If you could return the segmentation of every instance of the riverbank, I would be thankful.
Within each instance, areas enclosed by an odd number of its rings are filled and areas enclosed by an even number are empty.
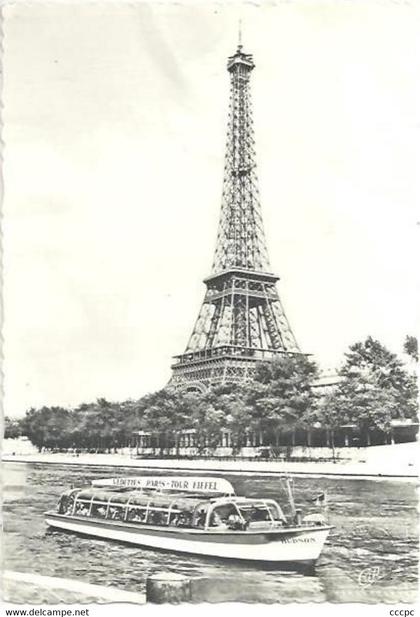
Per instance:
[[[413,457],[401,456],[401,449],[397,446],[388,446],[379,457],[377,452],[369,460],[357,462],[353,461],[321,462],[296,462],[247,460],[187,459],[160,459],[134,458],[126,454],[82,454],[78,455],[62,453],[3,454],[2,460],[5,462],[108,467],[123,467],[142,470],[176,471],[183,472],[217,473],[261,475],[274,475],[282,473],[299,476],[364,478],[369,479],[414,481],[418,480],[417,458],[417,444],[409,444],[412,448]]]
[[[32,604],[57,604],[63,602],[70,604],[76,603],[80,604],[91,603],[122,603],[145,604],[146,600],[145,594],[126,591],[113,587],[90,584],[80,580],[38,575],[30,572],[7,571],[3,572],[3,592],[5,602]]]

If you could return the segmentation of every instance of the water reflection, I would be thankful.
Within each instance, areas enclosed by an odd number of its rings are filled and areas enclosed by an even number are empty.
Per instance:
[[[146,577],[164,570],[210,578],[212,582],[212,601],[233,600],[267,602],[380,601],[413,601],[417,586],[417,560],[418,542],[416,524],[416,494],[414,485],[401,483],[354,480],[299,478],[294,481],[297,507],[307,508],[311,497],[319,491],[325,491],[329,494],[331,523],[335,525],[312,577],[246,564],[178,555],[50,530],[45,527],[43,514],[47,509],[54,508],[59,494],[71,484],[81,484],[92,479],[112,475],[139,475],[137,470],[71,467],[31,464],[5,464],[4,469],[4,548],[6,569],[81,580],[88,583],[110,585],[131,591],[143,591]],[[272,497],[284,502],[284,494],[277,478],[223,475],[230,479],[238,494],[259,497]],[[365,574],[366,568],[379,568]]]

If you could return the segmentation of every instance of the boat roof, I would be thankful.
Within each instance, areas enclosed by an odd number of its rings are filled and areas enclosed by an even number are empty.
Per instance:
[[[230,482],[223,478],[186,476],[133,476],[131,477],[117,477],[93,480],[92,487],[97,488],[114,488],[138,490],[149,490],[161,492],[165,492],[169,491],[184,494],[188,494],[192,493],[198,496],[211,495],[209,496],[222,495],[235,495],[234,489]]]
[[[88,488],[80,490],[77,494],[77,500],[83,500],[99,502],[104,504],[109,503],[112,505],[129,505],[133,507],[151,507],[179,509],[192,511],[198,505],[208,501],[209,499],[189,494],[165,494],[154,491],[149,492],[139,492],[134,490],[130,491],[106,490],[99,488]]]
[[[265,507],[269,503],[273,503],[272,499],[249,498],[236,496],[216,495],[207,495],[190,493],[174,492],[141,491],[116,488],[108,490],[100,487],[86,487],[79,490],[71,489],[76,495],[77,500],[100,503],[107,505],[122,506],[159,508],[175,510],[193,511],[198,506],[203,506],[209,503],[220,505],[236,504],[242,507]]]

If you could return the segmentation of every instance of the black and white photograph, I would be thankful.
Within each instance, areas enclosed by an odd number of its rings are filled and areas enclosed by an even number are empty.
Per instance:
[[[3,533],[2,592],[6,615],[59,616],[47,607],[69,607],[72,617],[97,617],[118,610],[127,617],[152,607],[228,603],[264,611],[277,610],[328,615],[328,605],[350,605],[364,614],[386,604],[381,616],[413,617],[418,594],[418,310],[420,2],[406,0],[277,0],[272,2],[42,1],[4,3],[2,10],[2,161]]]

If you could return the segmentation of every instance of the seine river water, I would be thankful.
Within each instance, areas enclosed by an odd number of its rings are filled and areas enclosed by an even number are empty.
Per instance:
[[[72,484],[79,485],[99,477],[139,475],[143,472],[134,469],[7,463],[3,467],[4,481],[4,569],[79,580],[87,583],[112,586],[129,591],[144,591],[146,576],[167,571],[207,577],[213,590],[212,601],[223,599],[252,602],[384,602],[414,602],[417,587],[418,543],[416,507],[417,501],[415,484],[400,482],[299,477],[294,479],[296,505],[308,508],[312,496],[325,491],[328,496],[330,522],[335,526],[316,567],[315,574],[310,576],[202,558],[172,554],[46,529],[43,512],[56,506],[58,496]],[[280,481],[273,477],[222,474],[234,485],[237,494],[284,499]],[[15,590],[15,596],[6,599],[17,603],[25,599]],[[35,600],[49,602],[41,591]]]

